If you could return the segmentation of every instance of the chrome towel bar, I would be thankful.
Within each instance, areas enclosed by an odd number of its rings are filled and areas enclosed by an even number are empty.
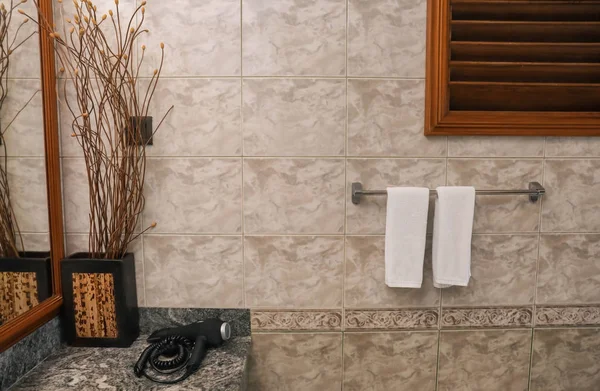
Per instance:
[[[546,194],[545,188],[539,182],[530,182],[528,189],[514,190],[476,190],[476,195],[528,195],[531,202],[534,203],[538,201],[540,197]],[[358,205],[361,201],[361,197],[366,196],[383,196],[387,195],[387,190],[364,190],[361,182],[356,182],[352,184],[352,200],[353,204]],[[436,190],[430,190],[430,195],[436,195]]]

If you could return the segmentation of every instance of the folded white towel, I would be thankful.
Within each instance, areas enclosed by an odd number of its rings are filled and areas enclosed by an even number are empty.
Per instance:
[[[388,287],[409,288],[420,288],[422,284],[428,210],[429,204],[429,189],[425,188],[396,187],[388,189],[385,248],[385,282]]]
[[[454,285],[459,286],[467,286],[471,275],[470,271],[471,261],[471,246],[475,200],[475,189],[471,187],[438,187],[435,209],[433,240],[433,270],[434,286],[438,288],[446,288]]]

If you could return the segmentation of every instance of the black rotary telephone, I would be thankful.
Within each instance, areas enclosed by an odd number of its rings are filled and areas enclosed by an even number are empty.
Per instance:
[[[153,332],[147,340],[151,345],[144,350],[134,367],[134,372],[137,377],[143,376],[157,383],[170,384],[181,382],[199,369],[209,347],[217,347],[231,337],[231,328],[229,324],[218,319],[210,319],[185,326],[164,329]]]

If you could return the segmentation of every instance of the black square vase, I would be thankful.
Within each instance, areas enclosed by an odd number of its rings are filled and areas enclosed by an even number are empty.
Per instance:
[[[88,253],[76,253],[61,261],[62,288],[64,301],[64,321],[65,339],[69,345],[91,347],[128,347],[139,337],[139,316],[137,300],[135,263],[133,254],[128,253],[121,259],[95,259],[90,257]]]

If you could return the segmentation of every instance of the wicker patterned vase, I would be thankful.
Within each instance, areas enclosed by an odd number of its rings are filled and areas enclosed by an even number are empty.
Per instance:
[[[62,288],[64,300],[65,332],[65,338],[68,344],[76,346],[99,347],[129,347],[139,335],[139,319],[136,288],[135,263],[133,254],[127,254],[121,259],[114,260],[100,259],[91,259],[87,253],[77,253],[61,261]]]

